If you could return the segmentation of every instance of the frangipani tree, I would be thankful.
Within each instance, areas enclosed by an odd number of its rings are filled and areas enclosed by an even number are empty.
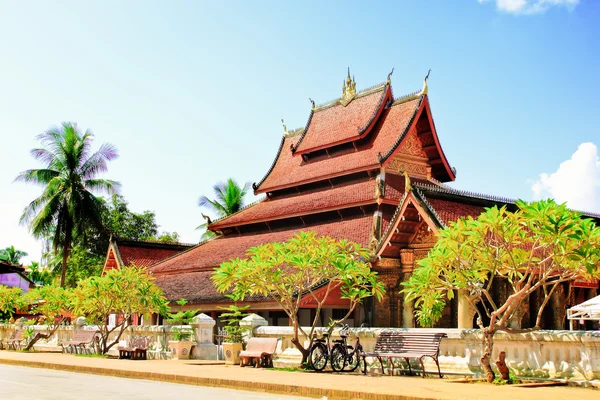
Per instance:
[[[373,296],[380,299],[384,293],[384,285],[377,281],[377,273],[372,271],[368,262],[369,250],[355,243],[344,240],[338,240],[325,236],[318,236],[313,232],[300,232],[286,242],[280,243],[268,243],[247,250],[247,257],[222,263],[211,277],[219,292],[228,293],[235,300],[243,300],[246,296],[257,295],[269,297],[278,302],[291,320],[294,330],[292,342],[302,354],[304,364],[308,355],[308,350],[299,339],[299,333],[306,338],[311,338],[318,322],[319,312],[332,292],[339,289],[342,298],[348,300],[349,312],[342,318],[333,322],[332,326],[348,318],[363,299]],[[298,316],[302,299],[306,297],[312,298],[316,305],[316,314],[308,333],[299,325]]]
[[[543,200],[534,203],[516,202],[517,210],[512,213],[504,207],[489,208],[476,219],[464,218],[452,223],[438,234],[439,239],[426,258],[419,261],[419,266],[404,286],[403,292],[411,299],[415,300],[417,318],[422,326],[431,326],[440,318],[446,300],[454,298],[454,290],[463,290],[478,313],[477,322],[483,333],[483,352],[480,360],[488,381],[492,381],[495,376],[490,364],[493,347],[493,336],[497,331],[518,332],[527,331],[511,329],[509,323],[532,293],[537,291],[543,295],[543,300],[537,314],[535,326],[526,330],[539,330],[544,308],[559,284],[579,278],[588,279],[600,277],[600,230],[591,219],[583,219],[579,213],[569,210],[565,204],[558,204],[552,200]],[[509,285],[509,292],[505,302],[498,302],[491,294],[492,284],[499,278],[505,278]],[[484,326],[484,313],[490,322]]]
[[[39,339],[48,339],[53,336],[70,312],[72,304],[72,290],[50,285],[33,289],[27,292],[24,297],[29,306],[29,312],[34,315],[40,315],[43,323],[47,325],[47,332],[37,332],[29,341],[25,350],[30,350]]]
[[[131,319],[134,314],[143,315],[157,313],[164,315],[168,310],[168,302],[164,296],[162,291],[154,282],[154,278],[139,267],[125,267],[120,269],[109,270],[105,275],[98,277],[93,277],[80,281],[74,291],[73,311],[77,315],[84,315],[90,323],[98,325],[100,336],[100,347],[103,355],[118,342],[126,328],[131,325]],[[117,315],[117,320],[115,326],[109,326],[110,315]],[[110,336],[114,332],[118,333],[112,342]]]
[[[27,304],[24,299],[22,289],[17,287],[11,287],[0,285],[0,318],[3,315],[9,318],[13,315],[16,310],[21,309],[27,306]]]

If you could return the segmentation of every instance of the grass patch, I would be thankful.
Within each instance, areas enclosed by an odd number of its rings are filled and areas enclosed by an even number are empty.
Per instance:
[[[288,372],[301,372],[305,371],[303,368],[299,367],[284,367],[282,368],[275,368],[273,369],[277,371]]]
[[[75,356],[80,357],[97,358],[109,358],[109,355],[105,354],[75,354]]]

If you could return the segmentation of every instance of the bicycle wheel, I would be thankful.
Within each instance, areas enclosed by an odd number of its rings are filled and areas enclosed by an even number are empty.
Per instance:
[[[355,371],[359,366],[363,364],[363,359],[359,356],[363,349],[357,349],[348,355],[347,359],[346,368],[345,370],[351,372]],[[361,369],[362,371],[362,366]]]
[[[326,366],[328,359],[328,352],[326,346],[323,344],[319,343],[314,345],[309,355],[309,361],[313,369],[318,372],[322,371]]]
[[[331,361],[331,365],[332,369],[336,372],[342,372],[346,364],[346,359],[347,353],[345,347],[337,343],[333,348],[330,355]]]

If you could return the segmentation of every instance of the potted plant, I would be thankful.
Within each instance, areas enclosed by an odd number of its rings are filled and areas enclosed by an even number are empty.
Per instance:
[[[226,324],[224,328],[226,333],[223,344],[223,352],[226,364],[239,364],[239,354],[243,349],[243,332],[249,328],[240,326],[240,320],[249,314],[243,312],[248,309],[249,306],[239,307],[235,305],[231,305],[228,307],[223,309],[228,312],[222,313],[218,318]]]
[[[197,311],[195,310],[182,310],[176,313],[168,313],[168,322],[173,325],[175,325],[172,329],[173,340],[168,341],[171,352],[171,359],[188,359],[190,355],[191,349],[194,343],[191,339],[193,334],[193,327],[189,326],[187,327],[184,325],[189,325]],[[188,302],[184,299],[180,299],[176,303],[183,308]]]

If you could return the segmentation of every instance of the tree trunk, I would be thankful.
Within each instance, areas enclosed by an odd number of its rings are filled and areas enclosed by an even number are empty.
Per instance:
[[[24,350],[27,351],[33,348],[34,344],[41,339],[49,339],[56,331],[64,320],[64,318],[62,318],[51,330],[49,333],[44,333],[38,332],[34,337],[27,345]]]
[[[65,233],[65,242],[63,248],[62,263],[61,276],[60,285],[63,289],[66,285],[66,273],[67,263],[69,255],[71,249],[72,231],[69,223]]]
[[[300,342],[297,337],[296,337],[291,340],[291,341],[297,349],[301,352],[302,356],[302,360],[301,365],[305,365],[306,364],[308,360],[309,350],[304,348]]]
[[[302,360],[301,365],[305,365],[308,359],[308,356],[309,352],[307,348],[306,350],[300,342],[298,337],[299,335],[299,323],[296,317],[292,321],[293,326],[294,330],[294,336],[291,341],[297,349],[301,352],[302,356]]]
[[[494,331],[487,329],[483,329],[483,351],[480,360],[483,371],[485,373],[486,377],[488,383],[492,383],[495,378],[495,374],[491,366],[491,358],[493,350],[493,339]]]
[[[500,373],[503,380],[508,381],[510,377],[509,370],[507,366],[505,361],[506,353],[502,350],[499,354],[498,359],[495,363]]]

